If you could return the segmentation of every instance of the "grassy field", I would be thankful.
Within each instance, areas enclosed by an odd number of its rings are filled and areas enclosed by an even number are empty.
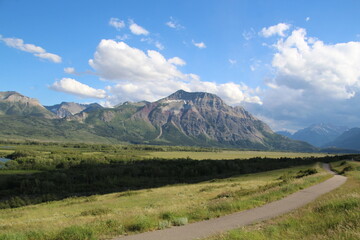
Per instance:
[[[312,239],[316,240],[341,239],[347,240],[356,239],[360,239],[360,162],[346,161],[332,163],[332,167],[339,173],[344,174],[348,177],[348,181],[339,188],[321,197],[314,202],[309,204],[305,207],[280,217],[270,220],[249,226],[220,235],[205,239],[208,240],[229,240],[252,239],[258,240],[277,239]]]
[[[279,152],[257,151],[238,151],[224,150],[222,151],[204,152],[182,151],[178,151],[150,152],[143,156],[146,157],[152,157],[173,159],[176,158],[188,158],[200,160],[209,159],[247,159],[257,157],[279,158],[284,157],[290,158],[303,157],[309,157],[313,156],[316,157],[320,157],[329,156],[328,154],[320,153],[308,153],[286,152]]]
[[[325,180],[330,176],[317,165],[312,165],[246,175],[218,180],[214,180],[193,184],[176,185],[150,189],[84,197],[75,197],[62,200],[12,209],[0,209],[0,239],[50,239],[54,240],[63,239],[104,239],[113,236],[164,228],[174,225],[182,225],[187,223],[216,217],[233,212],[256,207],[281,198],[298,190]],[[319,173],[306,176],[301,174],[300,170],[305,170],[315,168]]]

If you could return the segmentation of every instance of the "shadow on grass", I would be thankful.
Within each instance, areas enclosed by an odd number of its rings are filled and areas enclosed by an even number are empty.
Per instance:
[[[102,194],[116,192],[125,192],[124,195],[130,194],[124,191],[160,187],[166,185],[186,183],[194,183],[216,179],[226,178],[242,174],[256,173],[295,166],[310,164],[320,161],[326,162],[333,161],[337,161],[348,158],[348,156],[333,156],[335,157],[313,158],[297,158],[293,159],[287,158],[274,159],[268,158],[254,158],[247,160],[204,160],[200,161],[189,159],[178,159],[172,160],[162,159],[158,159],[138,161],[130,161],[113,164],[87,164],[80,165],[67,169],[61,169],[31,174],[14,174],[0,175],[0,208],[12,208],[32,204],[61,199],[74,196],[87,196],[97,194]]]

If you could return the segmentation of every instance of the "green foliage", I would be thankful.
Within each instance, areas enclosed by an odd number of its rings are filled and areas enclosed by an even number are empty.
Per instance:
[[[301,170],[299,171],[295,177],[297,178],[301,178],[306,176],[318,173],[318,171],[314,168],[309,168],[311,169]]]
[[[359,239],[360,233],[360,220],[359,216],[360,208],[360,172],[357,168],[360,164],[355,162],[343,161],[332,164],[337,171],[341,170],[345,167],[351,165],[354,169],[347,172],[348,178],[347,182],[337,189],[321,197],[317,200],[294,212],[271,220],[248,226],[219,235],[208,238],[205,240],[227,240],[250,239],[257,239],[261,240],[272,239],[276,240],[291,239]]]
[[[214,179],[219,179],[241,174],[260,172],[300,165],[310,164],[319,161],[329,161],[341,158],[345,159],[348,156],[338,156],[322,158],[296,158],[292,159],[286,158],[275,159],[267,158],[254,158],[247,160],[205,160],[199,161],[188,159],[176,159],[172,160],[164,159],[142,160],[135,161],[129,160],[117,160],[115,154],[106,156],[106,161],[96,160],[96,154],[87,155],[71,150],[63,152],[53,150],[49,153],[39,153],[45,158],[54,160],[41,161],[34,155],[39,152],[33,151],[24,152],[20,151],[13,152],[18,158],[7,163],[17,162],[12,168],[31,169],[39,169],[43,171],[30,174],[0,175],[0,208],[17,207],[37,203],[55,200],[73,196],[100,194],[114,192],[120,192],[119,197],[130,196],[137,193],[131,190],[164,186],[169,184],[186,183],[192,183]],[[316,172],[313,168],[299,173],[295,177],[303,177]],[[114,152],[119,150],[116,148],[112,148]],[[59,167],[61,162],[64,168]],[[58,159],[63,156],[62,160]],[[111,159],[112,155],[115,159]]]
[[[148,230],[155,226],[154,225],[153,221],[148,217],[143,215],[139,216],[138,216],[129,221],[125,226],[126,231],[134,232],[138,232]]]
[[[180,226],[188,224],[188,218],[186,217],[179,217],[177,218],[176,218],[172,220],[172,224],[175,226]]]
[[[91,228],[87,227],[77,226],[72,226],[64,229],[54,238],[57,240],[93,240],[97,239]]]

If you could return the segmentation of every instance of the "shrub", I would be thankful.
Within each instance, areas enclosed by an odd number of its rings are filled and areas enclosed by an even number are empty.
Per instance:
[[[129,231],[134,232],[143,231],[151,228],[152,227],[152,223],[150,219],[148,217],[144,216],[139,216],[134,219],[128,224],[125,227],[126,230]]]
[[[95,240],[96,238],[93,232],[90,228],[78,226],[72,226],[64,229],[57,235],[55,239],[58,240]]]
[[[167,220],[161,220],[163,221],[159,221],[158,228],[159,229],[163,229],[167,228],[171,226],[171,222]]]
[[[296,178],[300,178],[310,175],[318,173],[318,172],[315,168],[311,168],[306,170],[301,170],[297,173]]]
[[[173,225],[176,226],[180,226],[188,224],[188,218],[186,217],[178,217],[180,218],[176,218],[172,220]]]

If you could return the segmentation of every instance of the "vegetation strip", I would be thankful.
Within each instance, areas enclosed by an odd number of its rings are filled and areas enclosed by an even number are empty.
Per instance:
[[[348,177],[346,183],[337,189],[320,197],[315,201],[297,210],[279,217],[220,234],[215,235],[205,240],[232,240],[247,239],[266,240],[270,239],[275,240],[291,239],[295,240],[310,239],[316,240],[339,239],[353,240],[360,239],[360,162],[356,161],[341,161],[331,164],[333,170]]]
[[[171,228],[164,230],[123,237],[121,238],[115,238],[121,240],[166,240],[170,239],[175,240],[190,240],[208,236],[219,232],[228,230],[250,224],[257,221],[264,220],[280,215],[302,206],[312,201],[321,195],[339,187],[346,181],[346,177],[338,175],[335,176],[321,183],[295,193],[283,199],[264,205],[264,206],[249,210],[206,221],[195,223],[180,227]]]

